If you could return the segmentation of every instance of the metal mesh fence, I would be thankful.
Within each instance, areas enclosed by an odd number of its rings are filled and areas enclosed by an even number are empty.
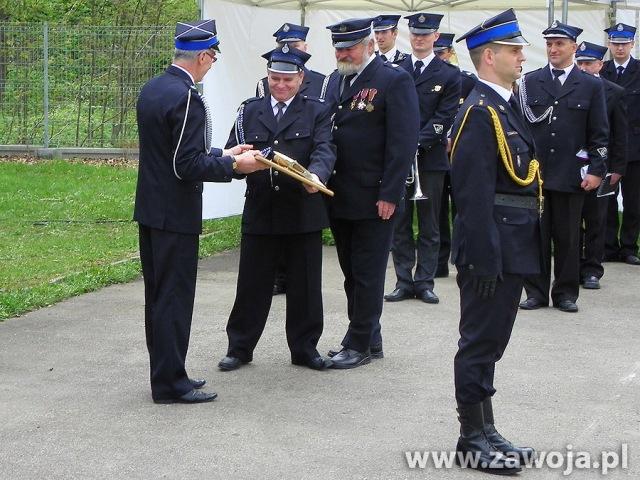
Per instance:
[[[0,23],[0,145],[42,145],[46,147],[88,147],[117,148],[138,146],[135,112],[135,104],[139,90],[146,81],[166,68],[173,52],[172,28],[164,26],[140,27],[101,27],[36,24],[16,24]]]

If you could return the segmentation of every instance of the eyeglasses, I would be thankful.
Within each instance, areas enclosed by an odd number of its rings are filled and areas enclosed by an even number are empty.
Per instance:
[[[215,50],[211,49],[209,49],[204,51],[204,53],[210,57],[211,57],[212,61],[212,63],[215,63],[217,60],[215,53]]]

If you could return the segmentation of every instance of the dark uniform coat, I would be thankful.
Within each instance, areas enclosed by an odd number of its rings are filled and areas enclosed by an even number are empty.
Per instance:
[[[446,148],[448,142],[447,135],[459,107],[459,102],[461,95],[460,70],[455,66],[443,61],[439,57],[435,56],[424,69],[420,75],[414,82],[418,97],[420,113],[420,129],[418,142],[419,164],[424,164],[424,171],[449,171],[449,163]],[[414,69],[411,56],[407,55],[399,65],[412,76]]]
[[[304,78],[298,94],[319,98],[324,98],[326,91],[328,79],[324,74],[305,68],[304,71]],[[264,77],[256,84],[256,97],[269,97],[270,93],[268,83],[268,78]]]
[[[627,164],[621,183],[623,203],[622,226],[618,220],[618,205],[615,196],[610,197],[607,216],[607,225],[605,255],[608,259],[625,259],[629,255],[638,256],[638,238],[640,234],[640,62],[632,56],[618,83],[615,62],[611,60],[604,63],[601,73],[602,77],[618,84],[626,90],[623,100],[626,106],[628,123]]]
[[[316,346],[323,329],[323,316],[321,286],[322,252],[321,230],[329,225],[325,204],[320,193],[309,194],[300,182],[276,170],[265,170],[246,175],[247,186],[242,219],[242,235],[238,281],[235,301],[227,326],[229,345],[227,354],[247,362],[252,360],[253,352],[264,328],[271,305],[273,285],[277,266],[282,261],[287,286],[286,330],[292,361],[303,363],[318,356]],[[331,174],[335,161],[335,148],[331,141],[331,119],[329,110],[323,101],[298,93],[290,103],[280,121],[276,121],[271,103],[271,96],[247,100],[240,108],[238,119],[227,142],[228,147],[245,142],[260,150],[269,147],[297,161],[325,183]]]
[[[380,322],[384,289],[384,282],[393,228],[393,220],[380,220],[376,203],[380,200],[396,204],[396,216],[402,207],[406,177],[418,145],[419,116],[417,96],[412,78],[402,69],[389,62],[385,62],[375,56],[351,85],[345,85],[341,96],[340,88],[345,78],[336,72],[331,75],[327,97],[334,113],[333,139],[337,147],[337,161],[329,185],[335,192],[335,197],[329,201],[331,227],[345,280],[344,285],[348,303],[349,329],[342,343],[344,347],[362,352],[368,350],[371,345],[381,345]]]
[[[220,149],[207,150],[205,138],[208,132],[205,105],[187,73],[172,65],[163,74],[149,81],[142,89],[138,99],[137,112],[140,146],[139,168],[134,213],[134,220],[139,223],[140,252],[145,288],[145,332],[150,361],[152,396],[154,400],[174,399],[192,390],[185,368],[195,291],[198,253],[198,242],[202,219],[202,181],[232,181],[232,157],[223,157]]]
[[[487,107],[491,105],[496,111],[512,156],[516,174],[521,178],[526,178],[530,161],[534,156],[534,142],[520,114],[490,87],[479,81],[464,103],[454,125],[451,175],[453,195],[458,210],[454,225],[452,244],[452,257],[458,269],[457,283],[460,289],[460,302],[461,308],[459,349],[454,360],[456,399],[459,404],[469,405],[478,403],[495,394],[494,381],[495,363],[500,359],[508,343],[516,315],[523,284],[523,274],[540,272],[540,236],[538,211],[534,208],[497,205],[497,194],[534,204],[538,193],[537,179],[527,186],[519,186],[509,176],[499,156],[494,124]],[[498,275],[495,293],[491,298],[481,298],[475,291],[473,278]]]
[[[627,106],[624,100],[625,91],[624,88],[607,79],[601,78],[604,87],[606,102],[607,114],[609,121],[609,142],[608,159],[607,163],[608,167],[608,172],[612,172],[624,175],[627,166],[628,138],[628,113]]]
[[[603,86],[600,80],[574,66],[556,99],[552,75],[548,65],[526,75],[526,102],[536,116],[541,115],[548,107],[553,106],[550,122],[546,119],[538,123],[532,123],[531,127],[536,143],[537,151],[543,168],[544,188],[548,190],[567,192],[582,192],[580,185],[581,181],[580,168],[585,163],[589,164],[588,173],[602,177],[606,171],[608,136],[608,120]],[[588,154],[588,160],[580,159],[575,155],[584,148]]]

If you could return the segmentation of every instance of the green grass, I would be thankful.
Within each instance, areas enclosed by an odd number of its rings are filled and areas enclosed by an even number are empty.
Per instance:
[[[137,225],[131,220],[137,171],[135,167],[124,165],[91,164],[58,160],[30,163],[0,161],[0,320],[18,315],[56,302],[68,297],[91,291],[110,284],[129,281],[139,276],[140,268],[138,259]],[[199,253],[204,256],[237,246],[239,241],[240,217],[204,222],[204,235]]]

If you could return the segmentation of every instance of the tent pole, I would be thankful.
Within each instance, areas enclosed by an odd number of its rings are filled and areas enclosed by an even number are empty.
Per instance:
[[[300,3],[300,13],[301,19],[300,21],[302,26],[305,26],[306,12],[307,2],[302,0],[298,3]]]
[[[563,23],[567,23],[568,19],[568,0],[563,0],[562,3],[562,21]]]
[[[554,0],[548,0],[548,25],[552,25],[550,24],[554,21],[555,13],[555,9]]]

